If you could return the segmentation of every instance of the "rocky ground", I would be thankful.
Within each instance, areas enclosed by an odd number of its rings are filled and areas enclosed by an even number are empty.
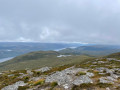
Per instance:
[[[81,63],[83,64],[73,65],[67,65],[59,67],[54,68],[50,67],[44,67],[39,69],[33,70],[26,69],[26,70],[15,71],[13,70],[0,73],[0,86],[1,90],[120,90],[120,60],[113,58],[98,58],[100,59],[91,60],[87,62]]]

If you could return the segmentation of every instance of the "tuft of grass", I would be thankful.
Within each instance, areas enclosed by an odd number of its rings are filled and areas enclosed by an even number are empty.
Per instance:
[[[85,75],[86,75],[86,73],[81,71],[77,73],[76,76]]]
[[[34,86],[39,85],[41,85],[45,83],[45,80],[44,79],[40,79],[40,80],[34,82]]]
[[[25,90],[29,88],[29,86],[20,86],[19,85],[18,90]]]
[[[76,90],[85,89],[85,90],[89,88],[93,88],[95,85],[90,83],[84,83],[79,86],[75,85],[72,87],[72,90]],[[93,89],[89,89],[91,90]]]
[[[80,85],[80,88],[88,88],[94,86],[93,84],[89,83],[84,83]]]
[[[98,83],[97,86],[101,87],[99,88],[104,88],[112,86],[112,84],[110,83]]]
[[[54,87],[58,85],[58,83],[56,82],[52,82],[51,85],[51,87]]]
[[[23,78],[24,82],[27,83],[28,82],[30,77],[27,76]]]
[[[39,71],[33,71],[33,76],[36,77],[41,75],[43,73]]]

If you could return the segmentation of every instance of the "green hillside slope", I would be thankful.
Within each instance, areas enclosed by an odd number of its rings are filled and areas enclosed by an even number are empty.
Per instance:
[[[70,64],[79,63],[89,58],[93,58],[88,56],[82,55],[74,55],[63,57],[58,57],[60,54],[58,52],[54,51],[39,51],[37,52],[33,52],[19,56],[14,58],[14,59],[1,63],[0,64],[0,71],[9,70],[19,70],[29,68],[31,69],[38,68],[45,66],[50,66],[54,67],[63,65]]]
[[[107,56],[105,57],[111,58],[115,58],[120,59],[120,52],[116,53],[114,53]]]

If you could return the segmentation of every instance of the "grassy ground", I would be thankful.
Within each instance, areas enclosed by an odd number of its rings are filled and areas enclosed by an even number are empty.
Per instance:
[[[82,55],[76,56],[74,55],[66,57],[57,57],[57,55],[50,55],[52,56],[43,57],[38,59],[24,60],[18,61],[15,59],[16,60],[11,60],[0,64],[0,71],[11,70],[18,70],[27,69],[25,68],[33,69],[42,67],[47,66],[55,67],[69,64],[75,64],[82,63],[80,62],[87,60],[85,59],[93,58],[88,56]]]

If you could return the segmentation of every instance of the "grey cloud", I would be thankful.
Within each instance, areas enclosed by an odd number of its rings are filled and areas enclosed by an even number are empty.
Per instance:
[[[120,39],[120,24],[119,26],[120,20],[120,1],[118,0],[0,0],[0,41],[29,41],[50,42],[79,42],[105,44],[111,44],[115,43],[116,44],[120,44],[119,37]]]

